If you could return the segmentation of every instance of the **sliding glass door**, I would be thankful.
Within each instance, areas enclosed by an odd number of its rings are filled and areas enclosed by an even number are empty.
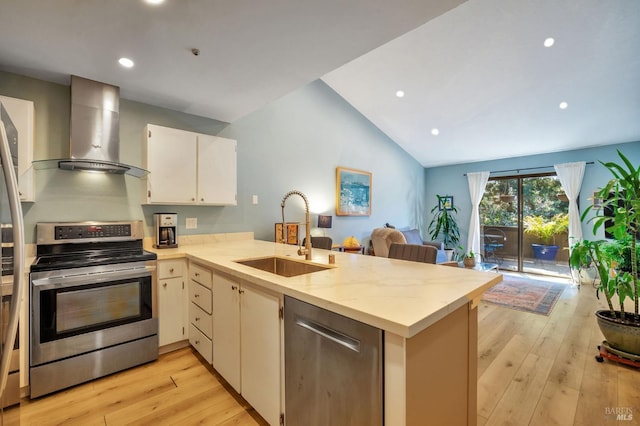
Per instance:
[[[568,259],[568,238],[567,234],[568,216],[568,201],[555,174],[546,174],[498,177],[489,179],[480,207],[482,245],[484,261],[499,264],[501,269],[513,271],[553,275],[569,276]]]

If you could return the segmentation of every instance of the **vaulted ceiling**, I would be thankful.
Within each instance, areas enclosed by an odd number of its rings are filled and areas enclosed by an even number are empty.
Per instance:
[[[326,0],[318,3],[295,0],[252,1],[248,0],[167,0],[155,7],[142,0],[115,1],[93,0],[2,0],[0,18],[0,69],[66,84],[72,74],[120,86],[122,97],[229,122],[242,117],[312,81],[320,78],[426,167],[501,158],[640,140],[640,2],[636,0],[469,0],[399,1],[373,0]],[[116,62],[121,56],[133,59],[136,66],[126,70]],[[542,46],[549,36],[556,40],[552,47]],[[567,109],[558,108],[561,102],[567,102]]]

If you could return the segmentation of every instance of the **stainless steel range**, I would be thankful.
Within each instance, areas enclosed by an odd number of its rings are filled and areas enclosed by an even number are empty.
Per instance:
[[[33,398],[157,359],[158,353],[158,321],[153,316],[153,296],[152,287],[156,255],[142,249],[143,226],[141,221],[118,222],[40,223],[36,226],[37,256],[30,273],[30,393]]]

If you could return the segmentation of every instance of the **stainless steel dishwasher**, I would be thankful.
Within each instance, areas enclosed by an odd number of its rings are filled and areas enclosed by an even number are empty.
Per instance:
[[[287,296],[285,296],[285,424],[289,426],[308,425],[383,425],[383,374],[382,370],[383,350],[383,332],[379,329]]]

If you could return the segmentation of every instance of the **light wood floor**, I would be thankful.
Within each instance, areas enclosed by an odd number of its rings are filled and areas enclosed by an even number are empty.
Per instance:
[[[483,303],[479,305],[478,425],[627,425],[640,424],[640,371],[608,361],[597,363],[594,358],[602,338],[592,313],[605,305],[596,299],[593,288],[585,286],[580,289],[568,286],[549,317],[531,314]],[[24,400],[20,406],[4,410],[5,425],[123,425],[128,424],[179,425],[265,425],[264,421],[199,358],[189,347],[161,356],[158,361],[44,397],[34,401]],[[631,409],[633,421],[618,421],[608,411]]]
[[[597,299],[593,287],[584,285],[580,288],[568,286],[549,316],[526,313],[485,303],[479,305],[478,384],[478,425],[571,425],[580,426],[640,424],[640,370],[605,360],[603,364],[596,362],[597,346],[604,340],[594,317],[595,310],[606,308],[606,301]],[[614,409],[632,410],[633,421],[618,421],[609,411]]]
[[[266,425],[263,419],[240,397],[189,347],[160,356],[158,361],[128,370],[31,401],[23,398],[21,405],[4,410],[4,425],[148,425]]]

